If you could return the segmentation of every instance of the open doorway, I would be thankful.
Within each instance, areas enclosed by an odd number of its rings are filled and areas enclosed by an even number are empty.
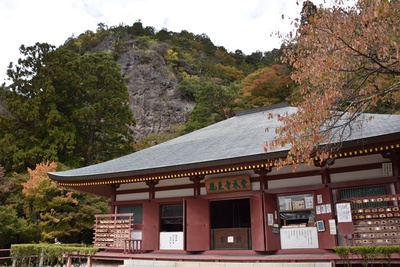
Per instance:
[[[210,201],[210,216],[212,248],[215,249],[251,249],[250,234],[251,230],[250,207],[250,199],[232,199],[234,200]]]
[[[236,199],[232,200],[214,201],[210,202],[211,222],[211,229],[222,228],[233,228],[250,227],[250,208],[249,199]]]

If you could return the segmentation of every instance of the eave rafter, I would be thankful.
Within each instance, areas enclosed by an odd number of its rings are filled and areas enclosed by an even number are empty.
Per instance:
[[[174,179],[178,178],[191,177],[199,175],[209,175],[218,174],[241,171],[265,169],[270,169],[278,165],[278,159],[268,159],[260,163],[243,165],[232,167],[211,167],[207,169],[185,171],[181,171],[173,173],[126,178],[118,178],[88,181],[70,182],[64,182],[58,181],[58,185],[68,187],[74,187],[107,185],[120,184],[154,181],[169,179]],[[400,143],[392,143],[394,144],[379,145],[357,149],[350,149],[330,155],[330,159],[334,159],[358,156],[377,153],[393,149],[400,149]],[[315,161],[318,161],[318,158],[314,158]]]

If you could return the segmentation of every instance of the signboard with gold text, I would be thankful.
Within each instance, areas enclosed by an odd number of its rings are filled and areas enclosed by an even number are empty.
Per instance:
[[[233,177],[228,177],[214,178],[206,180],[205,183],[207,194],[216,193],[224,193],[242,191],[249,191],[252,189],[251,186],[250,177],[248,176],[237,176]]]

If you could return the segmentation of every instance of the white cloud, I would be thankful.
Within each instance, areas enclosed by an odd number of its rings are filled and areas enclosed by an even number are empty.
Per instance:
[[[6,69],[10,62],[15,62],[20,58],[19,49],[20,45],[32,46],[37,42],[45,42],[57,46],[62,44],[73,35],[77,36],[87,30],[95,31],[98,23],[102,22],[110,26],[116,26],[120,24],[130,25],[139,20],[146,26],[150,26],[158,30],[166,28],[170,31],[178,32],[186,30],[195,34],[206,34],[216,46],[223,46],[229,51],[242,50],[246,55],[258,51],[269,51],[280,46],[280,40],[270,36],[273,31],[280,30],[288,31],[289,27],[288,22],[281,19],[282,14],[296,15],[302,8],[296,5],[296,0],[267,1],[263,0],[163,0],[68,0],[1,0],[0,5],[0,17],[2,41],[0,43],[0,84],[4,81]]]

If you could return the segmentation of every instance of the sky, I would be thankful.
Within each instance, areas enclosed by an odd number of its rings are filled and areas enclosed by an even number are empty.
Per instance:
[[[88,30],[95,31],[99,23],[103,23],[110,27],[123,24],[130,26],[140,19],[144,27],[154,27],[157,32],[165,27],[169,31],[178,32],[185,30],[194,34],[206,34],[215,45],[224,47],[231,53],[238,49],[248,55],[257,51],[269,51],[280,47],[281,42],[279,38],[270,35],[275,31],[289,32],[291,28],[289,18],[298,17],[301,9],[301,4],[297,5],[295,0],[111,0],[0,0],[0,30],[1,34],[0,49],[0,85],[5,81],[7,68],[10,62],[16,63],[21,56],[19,49],[20,45],[31,46],[37,43],[48,43],[57,47],[61,45],[71,36],[78,36]],[[286,19],[282,19],[283,14]],[[313,2],[317,4],[318,0]]]

